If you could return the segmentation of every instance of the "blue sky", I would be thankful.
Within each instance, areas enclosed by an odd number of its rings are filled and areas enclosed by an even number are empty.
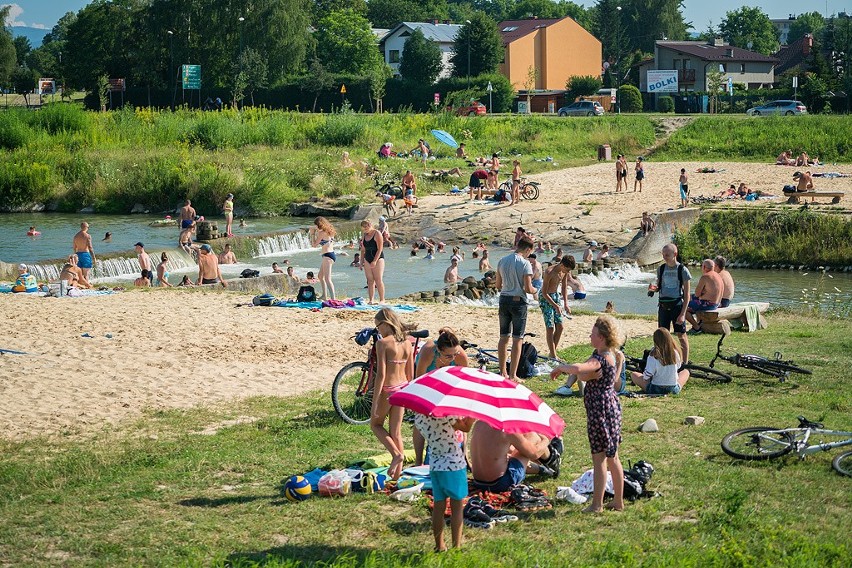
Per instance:
[[[772,18],[785,18],[788,14],[817,10],[825,15],[826,11],[830,14],[841,12],[852,13],[852,0],[787,0],[715,0],[711,2],[707,0],[685,0],[685,19],[692,22],[696,31],[704,31],[712,19],[713,25],[718,25],[726,12],[744,5],[760,7]],[[4,2],[0,0],[2,4],[14,4],[11,14],[14,18],[12,24],[50,29],[66,11],[76,11],[88,4],[90,0],[17,0],[13,2]],[[586,6],[595,5],[595,0],[573,0],[579,4]]]

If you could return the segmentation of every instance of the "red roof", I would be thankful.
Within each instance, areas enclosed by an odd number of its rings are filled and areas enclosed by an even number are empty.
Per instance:
[[[538,29],[549,26],[561,20],[562,19],[525,19],[523,20],[515,20],[505,21],[498,24],[498,28],[502,37],[504,46],[524,36],[529,34]]]
[[[728,45],[720,46],[711,45],[705,42],[689,41],[657,41],[655,45],[665,48],[696,57],[706,61],[723,61],[756,62],[777,63],[778,59],[755,52]]]

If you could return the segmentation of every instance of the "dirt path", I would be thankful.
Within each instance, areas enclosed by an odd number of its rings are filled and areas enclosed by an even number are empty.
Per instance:
[[[666,143],[666,142],[673,133],[689,124],[694,118],[690,116],[680,116],[676,117],[667,117],[655,120],[655,131],[656,139],[653,145],[647,149],[647,156],[653,155],[657,149]]]

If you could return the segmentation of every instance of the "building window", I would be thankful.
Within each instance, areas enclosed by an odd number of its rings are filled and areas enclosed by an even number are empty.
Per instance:
[[[389,63],[399,63],[400,61],[400,51],[398,50],[389,50]]]
[[[741,74],[745,74],[746,72],[746,65],[745,63],[741,63],[740,66],[740,72]]]
[[[518,26],[507,26],[502,29],[502,33],[503,31],[505,33],[514,31],[518,29]]]
[[[691,60],[689,59],[684,59],[683,62],[683,69],[691,69]]]
[[[679,69],[680,67],[681,60],[677,59],[673,59],[673,68],[675,69]]]
[[[719,64],[719,68],[721,73],[727,73],[727,64],[722,63],[724,64]]]

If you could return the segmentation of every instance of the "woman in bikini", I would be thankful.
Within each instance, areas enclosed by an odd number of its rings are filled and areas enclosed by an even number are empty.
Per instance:
[[[336,231],[329,221],[325,217],[319,216],[314,219],[315,228],[312,237],[312,246],[321,246],[321,266],[319,272],[319,278],[322,288],[324,299],[335,299],[335,292],[331,277],[332,267],[336,259],[333,242],[336,235]]]
[[[388,476],[393,479],[398,479],[402,473],[404,457],[404,448],[401,431],[404,408],[397,406],[391,406],[387,400],[390,395],[406,386],[414,378],[414,361],[412,344],[407,338],[407,328],[390,308],[381,308],[374,318],[376,328],[382,338],[376,341],[376,370],[371,421],[371,430],[393,457],[388,470]],[[388,429],[384,428],[386,417],[388,421]]]
[[[361,224],[363,236],[361,243],[361,250],[362,266],[367,280],[368,294],[368,303],[373,304],[375,293],[378,289],[379,303],[385,303],[385,290],[383,280],[385,261],[383,252],[384,244],[384,239],[380,231],[374,228],[370,220],[363,220]]]
[[[168,280],[169,277],[168,266],[169,259],[166,251],[161,253],[161,261],[157,268],[157,277],[160,287],[172,287]]]

